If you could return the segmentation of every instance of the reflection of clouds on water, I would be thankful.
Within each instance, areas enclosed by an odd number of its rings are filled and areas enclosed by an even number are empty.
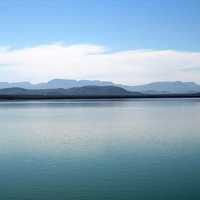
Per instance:
[[[199,137],[197,131],[200,127],[198,122],[200,110],[199,100],[166,100],[161,101],[157,100],[146,100],[108,101],[104,100],[96,101],[92,100],[74,101],[51,101],[11,102],[0,102],[0,114],[1,118],[0,123],[1,128],[0,143],[1,154],[5,153],[9,154],[24,152],[36,154],[53,155],[58,155],[67,157],[105,155],[114,152],[119,152],[156,151],[170,152],[175,150],[179,151],[186,144],[190,145],[198,143]]]

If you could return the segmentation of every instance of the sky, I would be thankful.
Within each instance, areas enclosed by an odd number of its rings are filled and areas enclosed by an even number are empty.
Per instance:
[[[200,84],[200,47],[199,43],[200,39],[200,0],[125,0],[56,0],[36,0],[32,1],[22,0],[8,0],[0,2],[0,81],[6,81],[10,82],[21,81],[41,82],[56,78],[75,79],[96,79],[129,84],[138,84],[159,81],[194,81]]]

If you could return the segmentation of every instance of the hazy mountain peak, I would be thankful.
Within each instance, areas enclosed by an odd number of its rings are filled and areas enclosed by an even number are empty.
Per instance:
[[[165,81],[161,82],[162,81],[158,82],[154,82],[142,85],[133,86],[129,86],[125,87],[127,90],[134,91],[138,91],[148,93],[187,93],[200,92],[200,86],[197,84],[193,82],[174,81]]]

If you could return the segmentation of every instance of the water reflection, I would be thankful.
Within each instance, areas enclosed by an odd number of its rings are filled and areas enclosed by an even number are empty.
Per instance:
[[[199,196],[199,193],[194,186],[200,181],[200,137],[199,133],[200,103],[199,99],[164,99],[162,100],[130,100],[118,101],[97,100],[46,101],[0,102],[0,174],[1,178],[0,185],[4,189],[0,193],[3,199],[55,199],[57,194],[62,199],[150,199],[186,199]]]

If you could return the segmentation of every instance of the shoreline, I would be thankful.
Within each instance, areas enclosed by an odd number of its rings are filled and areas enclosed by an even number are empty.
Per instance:
[[[98,96],[93,95],[81,96],[76,95],[72,96],[73,95],[65,96],[54,96],[36,95],[0,95],[0,101],[13,100],[62,100],[75,99],[79,100],[83,99],[164,99],[169,98],[167,99],[172,99],[195,98],[200,98],[200,94],[199,93],[197,94],[153,94],[135,95],[104,95]]]

